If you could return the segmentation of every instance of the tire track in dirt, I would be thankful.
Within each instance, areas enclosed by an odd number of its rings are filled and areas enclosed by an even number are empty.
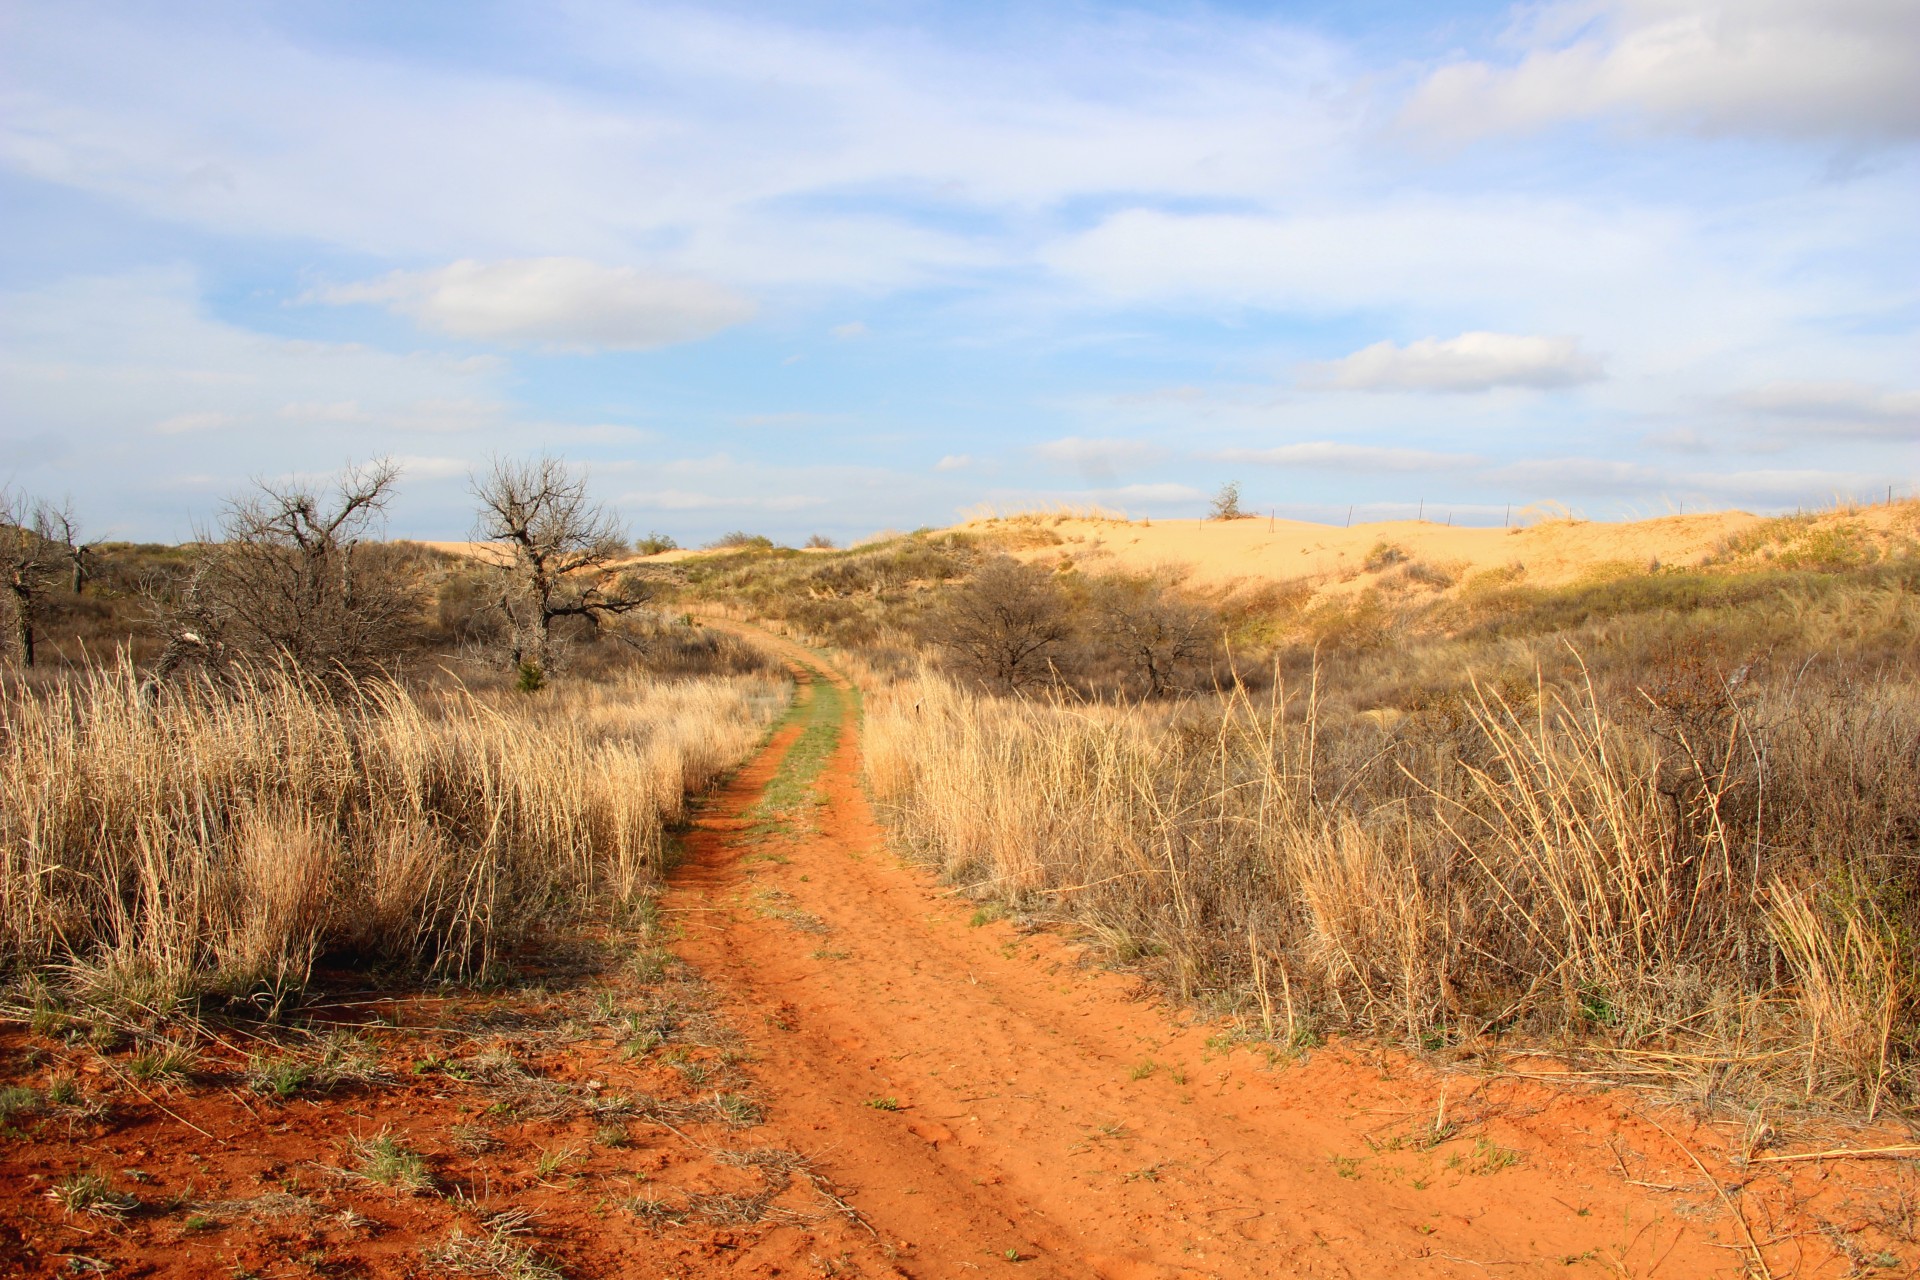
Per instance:
[[[1210,1045],[1206,1025],[1179,1023],[1123,976],[1089,967],[1059,938],[969,922],[970,907],[891,855],[861,786],[859,742],[846,697],[838,743],[814,786],[818,799],[793,831],[769,830],[749,813],[779,766],[780,746],[771,746],[701,810],[666,902],[685,957],[706,976],[757,1053],[772,1100],[769,1123],[817,1160],[870,1223],[905,1274],[960,1277],[1024,1263],[1032,1274],[1068,1277],[1339,1277],[1587,1274],[1676,1277],[1744,1274],[1739,1232],[1673,1146],[1618,1099],[1511,1078],[1443,1078],[1397,1055],[1320,1051],[1308,1063],[1275,1070],[1257,1054]],[[754,628],[712,620],[778,651],[804,685],[849,683],[807,650]],[[1620,1172],[1632,1158],[1634,1179],[1695,1189],[1687,1201],[1632,1185]],[[1447,1130],[1434,1134],[1442,1095],[1450,1089]]]

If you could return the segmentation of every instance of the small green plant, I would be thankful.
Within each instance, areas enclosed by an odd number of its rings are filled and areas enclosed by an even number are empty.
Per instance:
[[[493,1215],[486,1235],[471,1235],[456,1227],[442,1244],[426,1251],[428,1260],[447,1270],[466,1275],[499,1277],[503,1280],[562,1280],[563,1274],[530,1247],[520,1243],[519,1238],[525,1231],[527,1216],[518,1212]]]
[[[901,1104],[895,1096],[886,1095],[867,1099],[863,1105],[876,1110],[894,1112],[901,1110]]]
[[[1358,1179],[1360,1175],[1359,1168],[1359,1158],[1337,1155],[1330,1157],[1337,1173],[1341,1178],[1350,1179]]]
[[[534,1167],[537,1174],[543,1180],[551,1177],[565,1165],[578,1159],[581,1153],[576,1147],[556,1147],[542,1151],[536,1156]]]
[[[622,1149],[630,1146],[632,1142],[630,1132],[622,1125],[604,1125],[595,1130],[594,1140],[597,1145],[611,1149]]]
[[[197,1064],[198,1054],[191,1045],[170,1040],[144,1048],[129,1060],[128,1071],[135,1079],[144,1082],[168,1083],[183,1080],[188,1077]]]
[[[1146,1058],[1135,1064],[1129,1070],[1129,1080],[1138,1081],[1146,1079],[1152,1076],[1158,1068],[1158,1064],[1150,1058]]]
[[[1619,1022],[1619,1011],[1609,998],[1605,988],[1594,985],[1586,985],[1581,988],[1579,994],[1580,1014],[1584,1020],[1598,1027],[1613,1027]]]
[[[670,952],[658,947],[644,947],[637,951],[629,963],[629,970],[639,982],[651,984],[659,982],[667,976],[674,958]]]
[[[741,1094],[728,1092],[716,1094],[711,1103],[726,1123],[733,1127],[748,1127],[759,1123],[764,1117],[764,1111],[749,1098]]]
[[[1520,1152],[1494,1144],[1483,1138],[1476,1138],[1473,1151],[1469,1153],[1456,1153],[1448,1158],[1446,1167],[1476,1176],[1487,1176],[1519,1163],[1522,1157]]]
[[[516,688],[520,693],[529,695],[539,692],[547,683],[546,675],[538,662],[522,661],[516,668]]]
[[[108,1218],[121,1218],[139,1206],[138,1198],[128,1194],[115,1192],[105,1176],[94,1170],[81,1170],[56,1182],[48,1194],[69,1214],[85,1213]]]
[[[499,1139],[485,1126],[474,1124],[455,1124],[448,1129],[448,1137],[456,1148],[464,1152],[475,1154],[498,1149],[501,1145]]]
[[[430,1054],[413,1065],[410,1073],[416,1076],[432,1074],[439,1074],[455,1080],[467,1081],[472,1079],[472,1072],[467,1066],[456,1059]]]
[[[357,1138],[350,1140],[349,1148],[356,1173],[371,1182],[414,1193],[423,1193],[432,1190],[433,1179],[423,1157],[405,1145],[389,1131],[384,1130],[370,1138]]]
[[[254,1055],[249,1058],[245,1074],[247,1084],[253,1092],[283,1100],[296,1096],[313,1078],[314,1072],[311,1064],[287,1055],[272,1056]]]
[[[84,1105],[84,1095],[76,1078],[68,1073],[51,1077],[45,1092],[46,1100],[53,1105],[70,1108],[77,1108]]]
[[[969,927],[977,928],[997,921],[1003,918],[1006,914],[1003,906],[997,903],[988,903],[980,906],[973,912],[968,921]]]
[[[44,1102],[39,1092],[29,1087],[19,1086],[8,1086],[0,1089],[0,1122],[8,1121],[17,1116],[31,1115],[43,1109]]]
[[[190,1233],[200,1232],[214,1229],[219,1225],[216,1219],[202,1214],[195,1213],[187,1215],[182,1224],[182,1231]]]
[[[657,1227],[678,1224],[682,1219],[679,1213],[664,1199],[647,1196],[633,1196],[621,1202],[621,1207],[650,1227]]]

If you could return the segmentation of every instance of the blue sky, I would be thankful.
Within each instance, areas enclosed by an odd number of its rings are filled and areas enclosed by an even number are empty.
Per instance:
[[[472,524],[467,475],[492,454],[552,450],[580,463],[636,533],[658,528],[692,544],[737,527],[788,539],[950,523],[964,508],[1090,502],[1156,517],[1193,516],[1230,479],[1250,506],[1319,519],[1443,515],[1474,524],[1549,502],[1598,518],[1730,504],[1763,511],[1914,488],[1920,468],[1920,8],[1916,0],[1574,0],[1540,3],[650,5],[612,2],[122,4],[1,2],[0,24],[0,482],[73,502],[96,535],[183,538],[253,477],[317,476],[380,453],[406,468],[393,534],[461,537]]]

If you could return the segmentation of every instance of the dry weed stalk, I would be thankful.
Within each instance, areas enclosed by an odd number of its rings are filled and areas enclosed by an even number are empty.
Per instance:
[[[381,957],[436,972],[475,972],[525,929],[593,902],[638,895],[660,871],[663,825],[679,817],[685,793],[704,787],[751,749],[786,697],[784,688],[760,677],[565,688],[539,700],[411,691],[391,683],[368,683],[339,700],[286,670],[255,669],[224,685],[184,685],[144,696],[133,670],[124,667],[80,673],[38,694],[14,685],[0,691],[0,964],[61,968],[78,994],[124,1009],[162,1011],[204,992],[272,1001],[299,987],[323,951]]]
[[[1839,1101],[1874,1113],[1915,1088],[1915,974],[1898,962],[1900,930],[1913,928],[1911,822],[1895,816],[1920,793],[1920,767],[1898,755],[1920,724],[1912,689],[1886,684],[1848,705],[1798,689],[1647,726],[1616,713],[1589,681],[1515,691],[1474,686],[1459,718],[1440,727],[1325,718],[1316,691],[1292,704],[1280,690],[1259,702],[1242,688],[1181,704],[1106,706],[982,697],[925,673],[868,699],[866,758],[875,795],[900,836],[952,878],[1030,908],[1068,911],[1128,961],[1150,956],[1180,995],[1253,999],[1261,1028],[1274,1035],[1279,986],[1289,1044],[1335,1028],[1384,1032],[1427,1047],[1468,1042],[1511,1028],[1632,1052],[1643,1070],[1742,1072],[1777,1091],[1790,1061],[1803,1063],[1802,1101]],[[1881,886],[1886,910],[1862,886]]]

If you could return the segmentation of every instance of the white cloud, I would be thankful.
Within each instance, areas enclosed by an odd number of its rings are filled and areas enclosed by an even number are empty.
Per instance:
[[[1140,465],[1154,462],[1166,457],[1166,449],[1150,441],[1113,438],[1090,438],[1071,436],[1033,446],[1033,453],[1045,461],[1084,468],[1089,467],[1109,469],[1125,465]]]
[[[152,428],[179,441],[219,431],[221,449],[232,451],[234,439],[327,442],[335,433],[297,429],[310,425],[367,428],[445,427],[496,418],[505,406],[494,396],[497,366],[425,354],[393,355],[356,344],[282,338],[231,325],[204,313],[195,276],[183,269],[163,269],[110,277],[76,278],[38,289],[0,294],[0,395],[13,411],[85,439],[120,439]]]
[[[807,411],[783,411],[737,415],[730,420],[737,426],[755,428],[780,427],[810,427],[840,424],[850,421],[848,415]]]
[[[1205,308],[1231,303],[1283,310],[1326,312],[1411,305],[1503,313],[1538,307],[1543,299],[1577,309],[1658,278],[1684,289],[1699,279],[1699,271],[1673,268],[1688,228],[1673,215],[1643,207],[1603,212],[1563,200],[1496,197],[1412,195],[1375,203],[1354,203],[1335,212],[1194,214],[1135,208],[1111,215],[1089,230],[1044,245],[1041,259],[1058,274],[1101,296],[1124,302],[1184,302]]]
[[[961,454],[951,454],[942,457],[936,465],[936,470],[943,471],[952,471],[965,469],[971,465],[973,461],[971,455]]]
[[[153,429],[160,434],[176,434],[215,430],[235,424],[238,420],[233,414],[213,411],[175,413],[155,424]]]
[[[288,403],[281,406],[277,415],[284,419],[305,422],[349,422],[364,421],[368,416],[358,402],[352,400],[329,402],[308,400]]]
[[[854,321],[834,326],[830,331],[834,338],[840,340],[850,340],[870,336],[870,329],[864,322]]]
[[[1823,435],[1877,439],[1920,441],[1920,392],[1897,392],[1851,380],[1826,381],[1777,381],[1730,397],[1730,406],[1769,421],[1777,427],[1803,430],[1816,427]]]
[[[1158,503],[1196,501],[1205,498],[1206,494],[1198,488],[1184,484],[1166,483],[1136,484],[1095,491],[1100,499],[1123,502]]]
[[[1686,494],[1718,502],[1777,504],[1792,502],[1821,503],[1840,497],[1877,492],[1886,482],[1883,475],[1816,468],[1759,469],[1730,472],[1679,472],[1627,460],[1568,457],[1524,460],[1490,470],[1485,478],[1497,486],[1530,491],[1530,495],[1554,497],[1564,494],[1638,496]]]
[[[1405,110],[1405,120],[1416,127],[1456,138],[1541,127],[1558,121],[1621,114],[1665,127],[1711,134],[1775,134],[1863,139],[1908,138],[1920,131],[1920,7],[1907,0],[1582,0],[1543,6],[1520,36],[1528,51],[1511,67],[1471,59],[1440,67],[1419,87]]]
[[[1223,451],[1212,456],[1221,461],[1364,472],[1380,471],[1409,472],[1458,468],[1475,464],[1480,460],[1472,455],[1395,447],[1361,445],[1321,441],[1298,443],[1263,449],[1239,449]]]
[[[1339,360],[1309,366],[1309,385],[1370,391],[1475,392],[1501,387],[1559,388],[1595,381],[1606,376],[1598,360],[1582,352],[1574,339],[1472,331],[1450,339],[1421,339],[1402,347],[1390,341],[1378,342]]]
[[[468,258],[431,271],[396,271],[378,280],[316,289],[308,298],[330,304],[375,303],[385,305],[429,329],[457,337],[580,351],[603,349],[643,350],[706,338],[754,316],[752,301],[703,279],[607,266],[583,259],[551,257],[480,262]]]
[[[474,469],[474,463],[469,459],[439,456],[401,455],[391,458],[401,469],[403,481],[410,478],[443,479],[468,476]]]
[[[618,500],[619,504],[654,510],[695,511],[734,509],[782,512],[826,505],[827,499],[810,495],[784,494],[765,496],[721,496],[699,491],[663,489],[624,494]]]

